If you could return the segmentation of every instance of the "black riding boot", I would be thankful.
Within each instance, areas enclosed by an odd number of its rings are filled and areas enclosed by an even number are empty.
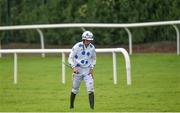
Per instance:
[[[75,95],[72,91],[71,93],[70,100],[70,109],[73,109],[74,107],[74,102],[76,94]]]
[[[89,100],[90,108],[93,109],[94,109],[94,93],[92,91],[89,95]]]

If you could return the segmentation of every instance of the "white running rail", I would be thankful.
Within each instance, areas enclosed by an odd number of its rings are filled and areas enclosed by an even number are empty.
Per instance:
[[[180,20],[177,20],[173,21],[167,21],[151,22],[133,23],[128,23],[124,24],[118,23],[75,23],[57,24],[53,24],[35,25],[24,25],[6,26],[0,26],[0,31],[9,30],[21,30],[32,29],[36,29],[38,32],[40,36],[41,40],[41,46],[43,50],[44,44],[44,38],[43,33],[40,29],[64,28],[97,28],[124,28],[127,33],[128,33],[129,43],[129,54],[132,54],[132,35],[129,29],[128,28],[146,27],[153,26],[164,26],[171,25],[175,29],[177,38],[177,53],[179,56],[180,52],[180,45],[179,47],[180,39],[180,33],[178,28],[179,27],[175,26],[180,24]],[[42,56],[44,57],[43,53]],[[1,53],[0,55],[1,57]]]
[[[9,54],[14,54],[14,84],[17,84],[18,80],[18,54],[21,53],[62,53],[62,73],[61,77],[62,79],[62,83],[65,84],[65,65],[63,64],[65,61],[65,53],[70,53],[71,49],[2,49],[1,51],[0,49],[0,53]],[[127,85],[131,85],[131,68],[130,59],[127,51],[123,48],[104,48],[102,49],[96,49],[96,52],[99,53],[112,53],[113,59],[113,76],[114,84],[117,84],[117,74],[116,57],[116,53],[120,52],[121,53],[123,54],[125,60],[126,70]]]

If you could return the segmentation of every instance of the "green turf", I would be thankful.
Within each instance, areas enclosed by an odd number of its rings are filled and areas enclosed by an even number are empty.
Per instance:
[[[132,85],[127,87],[126,83],[126,79],[125,64],[122,54],[117,56],[118,63],[118,84],[116,85],[113,84],[112,72],[112,62],[111,55],[98,54],[97,59],[97,65],[95,71],[95,111],[100,112],[106,111],[117,112],[146,111],[144,112],[152,111],[150,112],[156,111],[160,112],[165,111],[180,111],[180,56],[173,54],[135,54],[131,56],[132,74]],[[19,55],[18,60],[18,84],[14,85],[13,82],[13,57],[4,57],[0,59],[0,111],[8,111],[9,112],[14,111],[18,112],[22,111],[35,112],[50,112],[69,111],[69,97],[71,89],[71,70],[66,67],[66,84],[61,84],[61,57],[53,56],[49,56],[45,58],[42,58],[38,56],[29,56]],[[81,89],[76,99],[75,103],[75,107],[74,111],[80,112],[85,111],[92,111],[89,109],[88,98],[84,82],[81,85]]]

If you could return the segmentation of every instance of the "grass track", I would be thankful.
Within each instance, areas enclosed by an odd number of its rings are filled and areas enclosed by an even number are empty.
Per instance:
[[[117,55],[118,65],[118,84],[113,86],[112,69],[112,62],[111,55],[98,54],[97,59],[97,64],[95,72],[95,111],[124,112],[139,111],[156,111],[160,112],[165,111],[180,111],[180,57],[176,55],[168,54],[135,54],[131,56],[132,72],[132,79],[133,84],[130,86],[126,86],[126,75],[123,57],[122,55]],[[19,55],[18,60],[19,60],[18,65],[19,66],[18,73],[18,84],[16,85],[13,84],[13,57],[5,57],[0,59],[0,111],[17,111],[15,112],[26,111],[39,112],[43,111],[46,112],[50,112],[69,111],[69,96],[71,88],[71,70],[67,68],[66,71],[66,84],[60,84],[61,68],[61,58],[54,56],[50,56],[46,58],[41,58],[37,56],[23,56]],[[80,92],[77,96],[75,103],[75,111],[81,112],[82,111],[91,111],[89,108],[87,95],[85,85],[86,84],[82,83]]]

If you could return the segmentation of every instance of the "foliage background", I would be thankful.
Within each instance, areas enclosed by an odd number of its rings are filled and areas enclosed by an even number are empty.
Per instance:
[[[178,6],[180,6],[180,0],[0,0],[0,26],[16,25],[43,24],[73,23],[123,23],[146,22],[157,21],[180,20],[180,10]],[[165,40],[171,41],[176,40],[176,35],[175,31],[172,26],[164,26],[162,27],[149,27],[134,29],[130,29],[133,35],[133,43],[144,43]],[[73,44],[81,39],[80,37],[83,30],[72,28],[64,29],[42,29],[45,36],[45,40],[46,44],[63,45],[68,45]],[[124,29],[103,29],[91,28],[86,30],[91,30],[95,36],[95,45],[110,45],[127,44],[128,42],[127,34]],[[2,41],[2,43],[19,42],[34,43],[39,42],[39,36],[36,30],[19,30],[17,31],[4,31],[0,33],[0,38]]]

